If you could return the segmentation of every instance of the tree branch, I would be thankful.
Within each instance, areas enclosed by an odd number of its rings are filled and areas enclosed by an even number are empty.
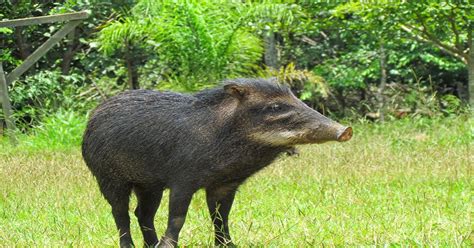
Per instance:
[[[472,54],[474,47],[474,40],[472,28],[469,32],[468,30],[468,49],[466,49],[466,54],[469,54],[469,60],[472,60],[474,56],[472,56]],[[469,61],[467,62],[474,63],[474,61]],[[472,97],[474,97],[473,95]]]
[[[454,34],[455,41],[454,44],[457,49],[462,51],[463,50],[464,50],[462,46],[461,45],[460,41],[459,32],[456,26],[455,18],[455,14],[453,9],[451,7],[451,15],[447,18],[450,24],[451,24],[451,28]]]
[[[467,56],[468,55],[463,53],[463,49],[457,49],[456,44],[454,47],[452,46],[447,45],[441,42],[435,35],[430,32],[428,27],[426,24],[425,19],[421,16],[420,12],[416,12],[416,14],[418,21],[422,24],[423,28],[422,30],[418,29],[418,31],[425,35],[425,38],[429,39],[427,40],[432,40],[434,44],[445,49],[446,50],[450,51],[455,54],[457,54],[462,57],[467,61]],[[413,27],[412,25],[412,29],[417,29]]]
[[[443,51],[459,59],[464,63],[467,64],[468,57],[466,53],[464,53],[464,51],[456,49],[447,45],[443,43],[437,39],[431,34],[423,30],[420,30],[407,24],[402,24],[401,27],[402,30],[408,33],[412,36],[412,38],[420,42],[433,44]],[[417,33],[417,32],[422,34],[423,35],[417,34]]]

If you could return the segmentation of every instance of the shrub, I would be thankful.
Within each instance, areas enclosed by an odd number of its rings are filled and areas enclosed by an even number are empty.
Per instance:
[[[28,128],[39,124],[42,117],[50,115],[62,110],[75,111],[84,113],[95,104],[95,99],[91,100],[83,97],[80,92],[85,91],[85,76],[77,74],[63,75],[58,71],[49,71],[41,71],[31,76],[27,76],[24,80],[20,80],[14,81],[10,87],[9,91],[14,113],[14,118],[21,131],[25,131]]]

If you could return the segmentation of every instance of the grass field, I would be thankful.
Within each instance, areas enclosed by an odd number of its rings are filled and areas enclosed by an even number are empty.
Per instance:
[[[464,116],[441,120],[409,119],[383,124],[358,123],[354,125],[354,139],[347,143],[332,143],[299,147],[300,157],[283,157],[244,184],[237,195],[230,219],[231,233],[236,244],[242,247],[254,246],[263,247],[360,246],[371,245],[457,247],[470,247],[474,245],[473,223],[474,149],[474,121]],[[12,149],[3,139],[0,145],[0,247],[18,246],[23,247],[98,247],[117,246],[118,236],[108,204],[102,197],[94,180],[84,164],[77,146],[62,148],[56,144],[51,144],[49,148],[37,148],[27,144]],[[209,246],[213,244],[212,228],[204,199],[204,194],[200,191],[193,199],[180,240],[180,246]],[[167,195],[165,195],[155,220],[158,234],[164,234],[167,213]],[[141,247],[143,243],[133,211],[135,203],[133,198],[130,213],[132,217],[132,234],[136,245]]]

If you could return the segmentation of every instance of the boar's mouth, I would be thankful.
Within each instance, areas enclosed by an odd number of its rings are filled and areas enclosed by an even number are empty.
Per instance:
[[[353,133],[352,127],[346,127],[338,124],[329,128],[318,128],[310,131],[305,135],[302,136],[298,143],[299,144],[313,144],[311,143],[319,144],[331,141],[345,142],[351,140]]]
[[[290,146],[292,145],[301,144],[301,140],[305,139],[305,133],[285,130],[276,130],[274,131],[256,132],[249,135],[250,139],[256,142],[273,146]]]
[[[337,128],[322,130],[319,128],[311,130],[301,131],[296,131],[282,130],[278,131],[258,132],[252,134],[248,137],[257,142],[274,146],[289,146],[301,144],[319,144],[324,143],[329,141],[333,141],[344,142],[350,140],[353,132],[351,127],[345,127],[341,125],[338,125]]]

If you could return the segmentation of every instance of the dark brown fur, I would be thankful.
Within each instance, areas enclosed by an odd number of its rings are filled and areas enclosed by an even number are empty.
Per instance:
[[[112,207],[112,212],[120,233],[120,245],[127,248],[133,244],[130,233],[130,219],[128,213],[129,197],[133,189],[137,196],[138,206],[135,212],[138,218],[146,244],[152,246],[158,243],[153,221],[154,216],[158,208],[163,190],[167,188],[171,189],[168,228],[158,246],[173,246],[177,244],[179,232],[184,223],[188,206],[193,194],[202,187],[206,190],[208,207],[215,226],[216,244],[230,245],[231,241],[227,221],[237,187],[249,177],[272,162],[281,153],[287,151],[295,144],[313,142],[330,139],[329,134],[335,136],[329,130],[333,122],[306,106],[293,95],[288,88],[262,79],[239,79],[225,82],[223,86],[192,95],[141,90],[129,91],[109,99],[98,107],[92,115],[87,126],[82,147],[84,160],[97,180],[101,191]],[[290,137],[294,132],[301,136]]]

